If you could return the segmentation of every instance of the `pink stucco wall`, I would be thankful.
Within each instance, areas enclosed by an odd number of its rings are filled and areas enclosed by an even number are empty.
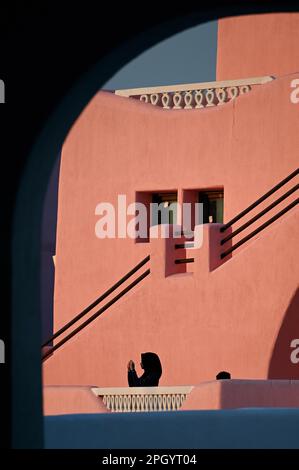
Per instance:
[[[299,71],[298,48],[299,13],[279,13],[275,14],[252,15],[227,18],[223,18],[218,21],[217,69],[217,80],[226,80],[243,78],[266,75],[285,75]]]
[[[99,398],[96,397],[93,393],[90,386],[45,386],[43,389],[43,413],[45,416],[50,415],[68,414],[89,413],[106,413],[110,412]]]
[[[190,410],[242,408],[257,407],[299,407],[299,380],[219,380],[217,381],[205,382],[193,388],[180,409],[181,411]]]
[[[141,352],[153,350],[160,355],[163,367],[162,385],[196,384],[213,379],[219,370],[229,370],[234,378],[299,378],[299,367],[290,362],[290,340],[299,335],[294,313],[298,307],[297,281],[299,269],[295,254],[298,242],[298,209],[294,209],[233,254],[227,262],[215,268],[215,257],[220,246],[212,241],[218,235],[212,225],[204,225],[204,242],[202,248],[191,251],[196,260],[185,273],[165,277],[165,259],[167,248],[165,240],[152,240],[148,243],[136,243],[131,239],[98,239],[95,235],[95,206],[104,201],[116,203],[117,194],[126,194],[128,203],[134,202],[136,191],[156,191],[177,189],[180,200],[184,189],[224,187],[224,217],[227,221],[296,168],[298,163],[299,126],[299,106],[290,102],[290,80],[299,76],[295,75],[279,78],[250,92],[221,107],[195,110],[166,110],[103,92],[98,93],[88,105],[71,130],[63,148],[60,174],[55,283],[55,301],[54,324],[56,330],[102,293],[147,255],[151,254],[151,274],[131,292],[47,360],[44,365],[44,383],[49,384],[95,384],[99,386],[126,386],[126,364],[131,357],[138,365]]]

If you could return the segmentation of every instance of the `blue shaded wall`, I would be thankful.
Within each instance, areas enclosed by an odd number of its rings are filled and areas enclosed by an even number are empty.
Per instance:
[[[299,448],[299,409],[280,408],[254,408],[233,410],[132,413],[96,414],[49,416],[44,418],[45,436],[45,448],[122,449],[210,449],[221,448],[247,449],[262,448],[272,449],[279,448]]]
[[[58,187],[60,163],[60,159],[61,155],[59,154],[56,160],[49,182],[45,197],[43,214],[41,240],[41,304],[42,326],[42,342],[46,341],[52,334],[53,330],[53,307],[54,285],[54,280],[55,272],[53,260],[53,255],[55,255],[56,247],[57,205],[58,207]]]

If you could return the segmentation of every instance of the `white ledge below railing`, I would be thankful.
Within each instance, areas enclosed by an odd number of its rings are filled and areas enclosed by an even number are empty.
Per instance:
[[[101,399],[110,412],[130,412],[163,411],[174,411],[179,409],[186,398],[193,388],[193,386],[175,386],[173,387],[139,387],[117,388],[101,388],[93,387],[92,390],[95,395]]]
[[[136,98],[143,102],[147,103],[167,109],[190,109],[211,107],[222,105],[242,94],[249,92],[252,88],[266,83],[271,81],[276,77],[270,76],[258,77],[234,80],[208,82],[166,86],[115,90],[115,94],[119,96]]]

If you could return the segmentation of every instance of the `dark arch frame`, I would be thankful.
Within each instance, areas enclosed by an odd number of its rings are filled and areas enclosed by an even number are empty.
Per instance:
[[[6,429],[10,433],[2,444],[16,448],[41,448],[43,444],[40,353],[39,270],[39,254],[43,199],[54,160],[73,122],[102,84],[120,68],[147,48],[174,34],[197,24],[222,17],[254,13],[298,11],[298,6],[288,2],[270,2],[211,1],[206,6],[201,5],[199,10],[182,6],[179,18],[166,7],[153,8],[154,14],[140,17],[136,23],[129,8],[119,12],[125,24],[117,30],[111,27],[102,38],[102,44],[91,42],[94,37],[89,31],[96,27],[95,13],[85,1],[80,10],[74,8],[70,18],[68,8],[62,7],[35,12],[22,12],[1,34],[1,44],[6,52],[2,64],[4,71],[8,70],[7,75],[2,76],[6,85],[6,108],[1,108],[1,116],[5,117],[6,125],[11,125],[4,112],[11,118],[19,117],[18,125],[14,129],[18,134],[9,138],[7,132],[7,143],[13,154],[6,163],[6,174],[12,179],[2,199],[6,201],[2,239],[4,276],[2,282],[3,298],[7,301],[11,316],[6,313],[3,331],[7,349],[4,380],[10,384],[1,400],[2,411],[6,410],[10,401],[9,414]],[[113,17],[115,5],[103,7],[102,18]],[[76,55],[78,43],[87,54]],[[41,49],[33,48],[37,41],[42,44]]]

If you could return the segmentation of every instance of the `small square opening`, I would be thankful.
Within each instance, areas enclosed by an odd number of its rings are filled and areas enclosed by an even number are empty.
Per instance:
[[[224,192],[223,188],[214,188],[212,189],[187,189],[183,191],[183,202],[188,203],[192,205],[191,214],[191,230],[193,230],[196,223],[201,220],[202,215],[202,223],[223,223],[224,199]],[[204,205],[198,210],[202,209],[202,213],[196,214],[196,203],[200,203]],[[184,218],[184,212],[183,215],[183,224],[188,223]]]
[[[224,194],[223,190],[208,190],[204,191],[198,191],[198,202],[203,204],[203,223],[223,223],[223,210]]]
[[[177,198],[178,200],[177,190],[163,191],[140,191],[136,192],[136,202],[141,203],[146,207],[147,215],[147,230],[146,237],[142,237],[136,232],[136,242],[149,242],[149,231],[151,226],[166,224],[172,225],[177,223]]]

